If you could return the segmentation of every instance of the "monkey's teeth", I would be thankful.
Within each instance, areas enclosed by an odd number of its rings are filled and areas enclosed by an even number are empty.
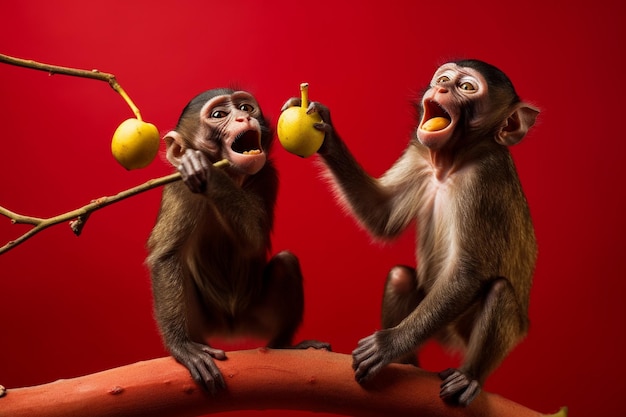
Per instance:
[[[255,150],[252,150],[241,152],[245,155],[257,155],[261,153],[262,152],[258,149],[253,149]]]

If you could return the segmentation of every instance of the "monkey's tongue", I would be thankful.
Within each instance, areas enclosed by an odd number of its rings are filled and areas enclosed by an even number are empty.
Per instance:
[[[421,129],[428,131],[437,131],[445,129],[450,123],[450,120],[444,117],[434,117],[424,122]]]

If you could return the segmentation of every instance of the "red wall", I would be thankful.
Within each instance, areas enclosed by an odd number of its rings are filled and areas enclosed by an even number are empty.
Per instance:
[[[300,81],[310,82],[310,99],[322,101],[331,108],[335,125],[367,171],[378,176],[401,154],[413,125],[410,101],[429,81],[435,66],[450,58],[477,57],[501,67],[513,80],[521,97],[543,109],[538,123],[523,143],[512,149],[534,218],[540,251],[532,295],[530,335],[488,381],[487,389],[546,413],[567,404],[573,416],[616,414],[624,386],[626,259],[624,253],[624,151],[622,98],[624,58],[623,12],[616,0],[549,6],[542,0],[531,0],[518,6],[481,0],[468,5],[408,1],[349,6],[339,2],[236,2],[181,2],[176,6],[150,1],[69,2],[15,2],[1,7],[0,53],[57,64],[114,73],[145,116],[164,133],[173,126],[187,99],[205,89],[234,83],[253,92],[274,124],[283,101],[297,94]],[[166,354],[152,319],[150,283],[144,263],[144,243],[153,224],[161,195],[158,189],[96,212],[79,239],[64,225],[54,226],[0,257],[0,383],[11,388],[77,376]],[[44,73],[0,64],[1,135],[0,206],[32,216],[52,216],[171,171],[160,158],[144,170],[125,172],[110,155],[110,137],[119,123],[132,115],[122,100],[105,83]],[[413,263],[413,231],[389,245],[372,244],[366,234],[337,208],[313,158],[301,160],[276,145],[274,156],[282,176],[274,240],[274,250],[290,249],[300,256],[306,280],[306,317],[298,337],[329,340],[337,352],[350,353],[358,340],[377,329],[381,291],[387,270],[396,263]],[[424,354],[423,367],[437,371],[456,361],[429,343]],[[28,229],[0,219],[0,245]]]

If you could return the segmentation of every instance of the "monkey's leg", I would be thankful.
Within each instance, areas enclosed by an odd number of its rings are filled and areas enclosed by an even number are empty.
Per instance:
[[[416,269],[402,265],[398,265],[391,269],[387,277],[383,298],[381,311],[382,327],[387,328],[395,327],[414,310],[423,298],[423,295],[418,291]],[[419,363],[416,353],[412,352],[395,361],[401,363],[412,364],[418,367]]]
[[[304,300],[303,279],[299,261],[295,255],[288,251],[282,251],[273,257],[268,264],[264,273],[264,293],[262,311],[266,311],[265,315],[272,323],[275,330],[268,343],[269,348],[294,348],[305,349],[311,347],[330,350],[330,344],[308,339],[292,347],[293,338],[302,320],[304,312]]]
[[[501,278],[492,282],[491,286],[484,300],[483,307],[473,326],[464,362],[460,369],[449,369],[440,373],[442,380],[440,396],[446,401],[467,406],[479,393],[482,385],[488,376],[502,361],[510,351],[526,333],[528,324],[526,316],[519,304],[513,289],[506,279]]]
[[[155,314],[166,346],[174,358],[188,369],[193,379],[201,386],[205,387],[210,393],[214,393],[226,386],[219,369],[214,362],[214,358],[220,360],[226,359],[225,353],[221,350],[212,348],[205,344],[193,340],[201,340],[202,329],[206,324],[202,318],[203,314],[200,309],[198,296],[190,277],[184,275],[178,258],[157,261],[152,269],[155,307]]]

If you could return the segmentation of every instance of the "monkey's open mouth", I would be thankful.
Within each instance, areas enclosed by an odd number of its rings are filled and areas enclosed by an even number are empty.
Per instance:
[[[260,142],[260,133],[255,130],[249,130],[241,132],[236,136],[231,148],[234,152],[246,155],[256,155],[262,153]]]
[[[436,131],[445,129],[451,122],[451,117],[445,109],[438,103],[432,100],[429,100],[424,103],[424,115],[422,121],[421,129],[428,131]]]

